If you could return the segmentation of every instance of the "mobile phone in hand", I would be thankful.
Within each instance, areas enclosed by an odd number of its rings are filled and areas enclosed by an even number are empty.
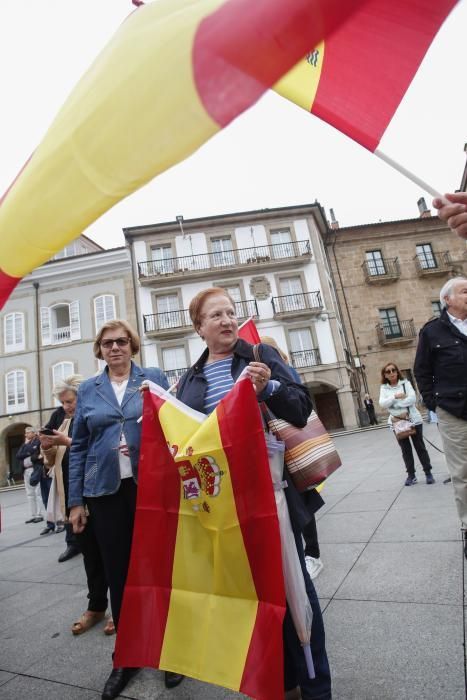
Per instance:
[[[50,436],[54,436],[55,434],[53,430],[49,428],[41,428],[38,432],[42,435]]]

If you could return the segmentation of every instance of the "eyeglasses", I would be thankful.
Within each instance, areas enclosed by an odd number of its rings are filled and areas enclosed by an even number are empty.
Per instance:
[[[397,369],[393,368],[387,368],[384,373],[386,374],[397,373]]]
[[[112,349],[113,345],[116,343],[118,347],[124,347],[128,345],[130,341],[130,338],[126,337],[118,337],[120,338],[112,339],[108,339],[100,342],[101,347],[105,348],[106,349]]]

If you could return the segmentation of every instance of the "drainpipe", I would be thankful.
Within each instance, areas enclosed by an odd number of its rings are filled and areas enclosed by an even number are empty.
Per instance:
[[[35,290],[35,303],[36,325],[36,362],[37,382],[39,406],[39,424],[41,427],[43,423],[42,416],[42,388],[41,365],[40,335],[40,319],[39,296],[39,282],[32,282]]]

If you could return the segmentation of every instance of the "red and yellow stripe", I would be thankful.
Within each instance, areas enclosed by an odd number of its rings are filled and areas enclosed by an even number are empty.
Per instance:
[[[280,700],[283,696],[282,625],[285,603],[278,521],[261,420],[254,391],[249,381],[241,381],[206,420],[201,421],[178,402],[148,392],[145,402],[137,511],[130,567],[117,640],[115,662],[116,666],[154,666],[227,687],[261,700]],[[194,467],[207,458],[216,465],[219,493],[209,494],[209,479],[199,494],[188,499],[178,471]],[[168,450],[167,444],[177,447],[175,458]]]
[[[140,7],[130,15],[72,92],[41,143],[0,204],[0,308],[19,279],[49,259],[108,209],[165,170],[186,157],[253,103],[324,37],[328,36],[356,10],[372,0],[188,0],[159,0]]]
[[[372,0],[364,5],[358,7],[346,23],[313,50],[274,87],[277,92],[333,126],[371,151],[375,151],[441,25],[458,0]]]

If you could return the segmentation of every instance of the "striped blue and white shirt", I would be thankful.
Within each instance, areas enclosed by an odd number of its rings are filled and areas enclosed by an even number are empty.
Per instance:
[[[215,409],[217,405],[232,388],[234,383],[231,373],[232,357],[210,363],[205,365],[203,369],[204,375],[207,381],[207,390],[205,395],[204,408],[206,414],[210,413]]]

